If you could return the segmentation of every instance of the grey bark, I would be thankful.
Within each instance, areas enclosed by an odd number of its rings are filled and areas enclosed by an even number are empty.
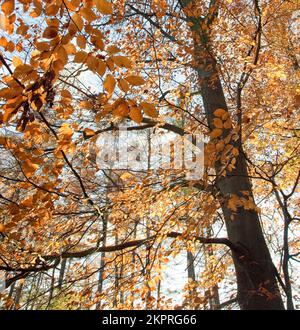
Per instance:
[[[274,266],[267,246],[265,241],[260,223],[258,214],[256,210],[247,210],[241,207],[234,213],[228,206],[228,199],[233,195],[242,196],[241,191],[247,191],[253,197],[252,187],[248,177],[247,164],[243,152],[241,141],[231,141],[229,142],[240,150],[236,160],[236,166],[230,173],[227,169],[225,177],[220,176],[216,183],[220,195],[219,199],[222,209],[226,225],[229,240],[240,247],[243,253],[233,253],[233,259],[236,272],[238,293],[237,298],[241,309],[261,309],[265,310],[272,309],[279,310],[284,309],[284,307],[276,279]],[[195,18],[190,10],[185,10],[186,5],[192,2],[192,6],[196,4],[196,0],[181,0],[180,2],[183,10],[188,20],[193,24],[191,28],[194,42],[194,51],[195,69],[198,74],[198,82],[202,97],[207,121],[211,131],[214,127],[213,121],[215,109],[223,109],[229,113],[222,85],[220,79],[216,63],[209,45],[209,36],[207,32],[203,32],[201,26],[204,21],[200,18]],[[218,175],[222,171],[223,165],[220,161],[215,163],[215,170]],[[229,136],[232,130],[224,130],[221,138],[224,139]],[[206,24],[209,24],[208,19]]]

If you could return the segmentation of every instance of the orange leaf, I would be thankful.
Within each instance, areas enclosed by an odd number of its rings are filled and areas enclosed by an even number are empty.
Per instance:
[[[215,118],[213,121],[214,125],[216,128],[221,128],[219,129],[223,128],[223,123],[221,119],[219,118]]]
[[[210,134],[211,138],[217,138],[221,136],[223,132],[223,130],[218,128],[214,129]]]
[[[122,67],[130,68],[132,67],[132,63],[131,60],[124,56],[113,56],[112,59],[115,63],[117,66]]]
[[[95,135],[95,131],[89,128],[86,128],[84,131],[85,138],[86,137],[91,137]]]
[[[103,85],[105,90],[111,95],[114,91],[116,83],[115,78],[114,79],[113,75],[109,74],[106,77],[106,78]]]
[[[30,159],[26,159],[22,167],[25,175],[28,177],[32,176],[38,168],[39,166],[31,161]]]
[[[8,0],[6,1],[2,4],[1,8],[4,14],[8,16],[12,14],[14,10],[15,6],[15,1],[13,0]]]
[[[85,62],[88,56],[88,54],[87,53],[83,51],[80,51],[76,53],[74,57],[74,62],[77,63],[81,63]]]
[[[82,29],[84,25],[84,23],[82,18],[78,13],[74,13],[76,14],[73,14],[71,18],[72,20],[76,25],[79,30],[83,30]]]
[[[146,102],[141,102],[141,105],[145,114],[153,118],[156,118],[158,115],[158,113],[154,105],[150,103]]]
[[[58,33],[57,27],[53,26],[50,26],[45,29],[43,34],[43,38],[52,39],[56,37]]]
[[[61,92],[61,96],[64,98],[72,99],[72,94],[67,90],[62,90]]]
[[[128,82],[124,79],[120,79],[118,84],[121,90],[125,91],[123,92],[128,92],[130,88],[129,89],[129,85]]]
[[[219,109],[221,108],[218,109],[214,111],[214,116],[218,117],[222,117],[223,115],[227,113],[227,111],[223,109]]]
[[[95,3],[98,10],[101,14],[105,15],[109,15],[113,13],[113,8],[111,3],[105,0],[94,0],[94,4]]]
[[[87,7],[80,9],[80,14],[89,22],[91,22],[97,19],[97,15],[89,8]]]
[[[131,119],[139,124],[142,122],[143,118],[141,110],[137,107],[132,107],[130,110],[129,115]]]
[[[125,78],[128,82],[130,84],[134,86],[139,86],[145,84],[146,82],[143,78],[139,76],[131,75],[132,76],[128,76]]]

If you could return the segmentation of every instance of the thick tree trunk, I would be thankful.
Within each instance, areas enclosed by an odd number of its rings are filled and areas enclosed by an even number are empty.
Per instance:
[[[64,278],[65,272],[66,267],[67,259],[62,259],[61,266],[59,274],[58,285],[58,289],[61,290],[63,285]]]
[[[236,160],[235,168],[231,171],[226,170],[226,175],[217,179],[217,186],[220,193],[219,199],[221,204],[228,234],[228,238],[234,243],[240,246],[245,252],[244,257],[233,255],[236,272],[238,292],[238,300],[239,304],[242,309],[282,309],[284,308],[278,287],[273,264],[270,254],[263,236],[262,229],[260,225],[258,213],[255,209],[247,210],[240,206],[236,212],[228,207],[228,199],[233,196],[243,197],[242,192],[249,192],[249,197],[253,197],[251,184],[248,177],[247,166],[242,149],[242,145],[236,145],[240,152]],[[205,111],[208,123],[211,129],[213,129],[214,110],[222,108],[228,112],[223,90],[214,61],[209,54],[202,51],[196,51],[195,59],[200,66],[199,81]],[[221,173],[223,164],[216,162],[215,169],[217,174]],[[210,69],[205,77],[202,73],[204,69],[203,64],[203,59],[205,59],[205,66]],[[230,132],[224,131],[222,138],[226,138]]]
[[[252,189],[247,170],[247,165],[243,154],[242,145],[237,145],[240,141],[236,142],[229,139],[229,143],[238,148],[240,152],[236,160],[235,168],[231,171],[226,170],[226,175],[218,177],[217,186],[220,194],[219,198],[222,208],[229,238],[232,242],[239,246],[244,253],[232,254],[236,272],[238,295],[238,301],[241,309],[284,309],[275,274],[274,267],[270,254],[263,236],[262,229],[260,225],[258,213],[255,209],[247,210],[241,207],[235,212],[228,207],[228,199],[232,196],[243,196],[242,192],[248,192],[250,197],[252,197]],[[197,0],[181,0],[180,2],[184,13],[190,22],[194,43],[194,67],[198,74],[199,80],[199,88],[201,92],[204,107],[208,124],[212,131],[214,128],[213,120],[216,109],[224,109],[228,114],[228,109],[218,72],[215,60],[209,48],[209,25],[212,17],[203,22],[203,18],[195,17],[192,9],[197,7]],[[217,161],[215,165],[215,170],[217,175],[221,173],[224,164]],[[224,130],[220,138],[225,140],[231,133],[231,129]]]

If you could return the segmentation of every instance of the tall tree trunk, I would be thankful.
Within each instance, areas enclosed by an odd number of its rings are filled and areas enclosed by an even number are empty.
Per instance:
[[[96,310],[102,309],[101,308],[101,296],[103,289],[104,276],[105,264],[105,251],[101,252],[100,261],[100,265],[98,277],[98,286],[97,291],[100,296],[99,300],[96,305]],[[102,233],[102,246],[104,246],[106,245],[107,233],[107,226],[108,216],[106,213],[103,218],[102,230],[101,235]]]
[[[214,284],[209,290],[209,297],[208,302],[209,300],[210,309],[215,310],[219,308],[217,307],[221,305],[220,304],[219,291],[218,284]],[[210,257],[214,256],[214,253],[212,245],[206,245],[202,248],[204,249],[205,258],[205,262],[207,262],[207,256]],[[207,237],[211,237],[212,235],[212,228],[213,227],[209,226],[206,231],[207,233]]]
[[[53,296],[55,285],[55,269],[54,267],[52,272],[50,285],[49,294],[48,302],[46,308],[47,310],[51,305],[51,301],[52,303]]]
[[[37,279],[37,283],[34,288],[33,297],[31,299],[31,305],[27,308],[34,311],[35,307],[39,300],[37,298],[39,294],[39,290],[41,285],[43,282],[43,274],[41,273],[39,273]]]
[[[190,308],[197,310],[201,308],[200,307],[199,303],[195,302],[196,296],[197,298],[197,293],[195,285],[196,278],[195,271],[194,260],[194,256],[192,252],[188,251],[187,252],[187,264],[188,280],[189,284],[191,284],[193,285],[192,289],[189,290],[189,304]]]
[[[279,290],[271,257],[264,238],[257,211],[255,209],[247,210],[241,207],[235,212],[228,207],[228,199],[233,195],[241,197],[243,192],[248,191],[249,197],[253,197],[251,184],[248,177],[247,166],[240,141],[233,141],[229,137],[232,130],[228,129],[223,131],[221,139],[229,138],[231,144],[239,149],[239,154],[236,160],[235,168],[231,171],[226,170],[226,175],[217,179],[217,187],[220,193],[219,199],[222,209],[225,221],[229,239],[244,251],[243,255],[235,253],[233,253],[233,259],[235,267],[237,280],[238,300],[241,309],[284,309],[283,303]],[[210,130],[214,129],[213,119],[215,110],[219,109],[223,109],[229,114],[223,90],[217,68],[216,62],[209,47],[209,37],[206,29],[203,29],[203,18],[194,18],[192,9],[196,4],[197,0],[181,0],[180,2],[183,10],[188,20],[192,23],[191,27],[194,43],[194,64],[199,78],[198,82],[202,97],[207,120]],[[223,164],[216,162],[215,169],[217,175],[223,172]]]
[[[64,277],[66,267],[67,259],[62,259],[61,266],[59,274],[58,285],[58,289],[61,290],[62,288]]]
[[[14,309],[19,309],[19,304],[21,299],[22,293],[24,282],[20,283],[20,284],[15,291],[14,305]]]

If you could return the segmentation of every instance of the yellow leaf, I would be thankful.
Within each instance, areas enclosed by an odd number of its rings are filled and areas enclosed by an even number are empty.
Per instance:
[[[64,3],[66,3],[66,7],[71,11],[75,11],[77,9],[81,2],[81,0],[71,0],[69,1]]]
[[[15,68],[20,65],[23,65],[23,61],[18,57],[14,56],[12,60],[12,62]]]
[[[68,55],[66,50],[64,46],[62,46],[57,49],[57,59],[58,59],[65,65],[67,64],[68,60]]]
[[[134,178],[133,174],[129,173],[131,172],[126,172],[124,173],[119,177],[124,181],[131,180]]]
[[[0,29],[4,30],[4,31],[8,29],[9,23],[7,18],[3,12],[0,12]]]
[[[146,81],[141,77],[140,76],[130,75],[132,76],[128,76],[125,78],[128,82],[130,84],[134,86],[139,86],[145,84]]]
[[[105,0],[94,0],[94,2],[99,12],[104,15],[109,15],[113,13],[113,8],[111,3]]]
[[[45,14],[49,16],[55,16],[57,13],[60,7],[58,5],[54,4],[53,5],[47,6],[45,6]]]
[[[115,78],[114,79],[113,75],[109,74],[106,77],[106,78],[103,85],[105,90],[111,95],[114,91],[116,83]]]
[[[156,118],[158,115],[158,113],[154,105],[150,103],[146,102],[141,102],[141,105],[143,110],[145,114],[153,118]]]
[[[104,50],[104,43],[101,36],[96,35],[92,35],[94,36],[91,36],[90,40],[93,45],[97,48],[101,50]]]
[[[129,116],[131,119],[139,124],[142,122],[143,118],[141,110],[137,107],[131,107],[129,114]]]
[[[90,54],[87,59],[87,62],[86,63],[88,67],[90,70],[95,72],[97,69],[98,63],[98,59]]]
[[[0,98],[9,99],[13,98],[19,95],[23,92],[23,88],[21,87],[17,87],[19,88],[4,88],[0,90]]]
[[[73,134],[73,131],[71,127],[70,127],[68,123],[63,123],[60,128],[59,131],[60,135],[62,136],[64,140],[66,139],[70,139]]]
[[[223,140],[219,141],[216,145],[216,149],[217,151],[221,151],[224,150],[225,146],[225,142]]]
[[[214,116],[218,117],[222,117],[223,115],[227,113],[227,111],[223,109],[218,109],[214,111]]]

